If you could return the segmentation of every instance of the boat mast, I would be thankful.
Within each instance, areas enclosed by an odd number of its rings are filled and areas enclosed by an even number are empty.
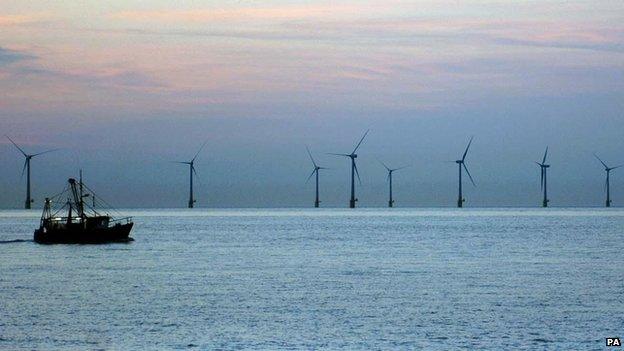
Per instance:
[[[73,198],[73,202],[76,206],[77,208],[75,209],[79,212],[78,214],[82,220],[83,215],[82,210],[82,198],[80,198],[80,196],[78,192],[79,191],[76,186],[76,180],[73,178],[71,178],[67,181],[69,182]],[[71,210],[72,205],[71,201],[69,201],[70,207]]]
[[[68,225],[72,224],[72,210],[73,206],[70,200],[68,199],[67,203],[69,207],[68,212],[67,223]]]
[[[83,217],[84,209],[83,190],[82,171],[80,168],[79,175],[79,193],[80,197],[79,208],[81,218]]]
[[[51,212],[51,201],[49,198],[45,198],[45,202],[43,211],[40,223],[40,227],[43,227],[45,222],[52,217]]]

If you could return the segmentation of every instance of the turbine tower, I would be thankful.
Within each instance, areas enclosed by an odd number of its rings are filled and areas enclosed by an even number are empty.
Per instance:
[[[392,169],[390,168],[385,164],[381,161],[379,161],[386,169],[388,173],[387,178],[388,183],[389,181],[389,195],[388,208],[392,208],[394,203],[393,196],[393,189],[392,176],[394,172],[405,168],[409,166],[405,166],[398,168]]]
[[[548,207],[549,200],[547,194],[547,169],[551,166],[548,164],[546,164],[546,160],[548,152],[548,148],[547,146],[541,163],[539,162],[535,162],[536,164],[540,166],[541,172],[541,188],[543,191],[543,198],[542,207]]]
[[[336,154],[332,153],[331,155],[350,157],[351,161],[351,195],[349,205],[350,208],[355,208],[355,204],[358,200],[355,196],[355,176],[357,175],[358,179],[361,185],[361,181],[355,160],[357,156],[356,152],[359,147],[370,130],[367,130],[362,137],[354,149],[351,154]]]
[[[22,171],[22,178],[25,170],[27,174],[27,185],[25,205],[25,209],[31,209],[31,205],[34,200],[31,197],[31,159],[35,157],[40,155],[58,150],[59,149],[54,149],[34,154],[29,154],[25,153],[23,149],[18,146],[10,137],[6,136],[10,141],[22,154],[25,158],[25,162]]]
[[[189,172],[190,180],[189,195],[188,208],[193,208],[196,201],[194,198],[193,193],[193,174],[197,175],[194,165],[195,160],[201,151],[204,147],[207,142],[208,141],[204,142],[195,155],[191,160],[187,162],[183,161],[175,161],[175,163],[185,164],[189,165]]]
[[[606,207],[611,207],[610,188],[610,172],[615,169],[622,167],[623,165],[619,165],[615,167],[608,167],[605,162],[599,158],[595,153],[594,155],[602,164],[605,168],[606,174],[605,188],[606,192]]]
[[[457,207],[462,208],[465,201],[462,194],[462,167],[466,172],[472,184],[476,187],[476,185],[465,163],[465,159],[467,155],[470,146],[473,140],[473,137],[471,137],[469,142],[461,159],[454,162],[458,164],[459,177],[458,180],[458,194]]]
[[[313,164],[314,168],[312,172],[308,178],[307,177],[306,183],[308,182],[313,175],[315,175],[315,181],[316,185],[314,208],[318,208],[320,203],[319,196],[319,170],[324,169],[329,169],[327,168],[318,166],[313,157],[308,147],[306,145],[306,149],[311,160]]]

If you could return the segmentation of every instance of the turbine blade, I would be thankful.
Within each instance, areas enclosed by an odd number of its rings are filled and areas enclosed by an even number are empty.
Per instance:
[[[354,166],[355,172],[356,174],[360,185],[362,185],[361,179],[359,173],[358,169],[356,164],[354,162]]]
[[[610,170],[612,170],[623,167],[624,165],[623,163],[622,165],[620,165],[610,168]]]
[[[195,176],[195,182],[199,185],[197,186],[202,186],[202,183],[201,178],[195,168],[193,164],[191,164],[191,170]]]
[[[352,155],[346,154],[330,153],[326,153],[329,155],[342,156],[349,157]]]
[[[306,144],[306,149],[309,156],[312,162],[315,167],[318,167],[312,155],[308,146]]]
[[[48,150],[43,152],[37,153],[30,156],[33,157],[44,154],[60,150],[60,149],[57,148],[57,149]]]
[[[27,166],[28,160],[25,160],[23,168],[21,174],[20,179],[23,179],[24,174]]]
[[[26,157],[29,156],[7,135],[5,135],[16,148]]]
[[[602,159],[601,160],[595,152],[594,155],[600,162],[601,162],[604,167],[608,169],[609,168]]]
[[[191,163],[192,162],[177,161],[170,161],[171,163],[186,164],[190,165]]]
[[[462,163],[463,166],[473,185],[474,186],[476,187],[476,185],[467,167],[465,163]]]
[[[547,146],[543,157],[542,164],[546,164],[545,163],[547,157],[548,151],[548,146]]]
[[[391,170],[385,163],[378,159],[378,163],[379,161],[381,165],[385,167],[387,171],[390,171]]]
[[[396,171],[410,167],[412,166],[410,165],[406,165],[408,166],[403,166],[395,169],[392,171]]]
[[[466,148],[461,160],[464,161],[467,155],[467,153],[469,149],[469,147],[470,147],[474,137],[471,137],[469,142]]]
[[[306,185],[315,173],[317,171],[316,168],[315,168],[309,176],[306,181]]]
[[[193,157],[191,162],[194,161],[199,154],[207,143],[208,140],[206,140],[201,146],[197,152],[194,157]]]
[[[358,143],[352,153],[353,154],[355,154],[356,150],[359,148],[362,143],[364,139],[367,135],[369,133],[370,129],[368,130],[367,130]]]

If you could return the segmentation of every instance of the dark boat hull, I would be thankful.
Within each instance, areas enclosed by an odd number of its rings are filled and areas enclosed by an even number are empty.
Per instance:
[[[92,228],[86,229],[79,225],[69,227],[64,229],[50,230],[37,229],[34,234],[34,241],[43,244],[97,244],[119,242],[128,242],[133,240],[129,235],[134,223],[128,223],[124,224],[117,224],[109,227],[101,228]]]

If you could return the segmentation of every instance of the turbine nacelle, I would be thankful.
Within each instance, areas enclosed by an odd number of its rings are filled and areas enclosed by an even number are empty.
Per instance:
[[[607,173],[608,173],[612,170],[614,170],[623,166],[624,165],[619,165],[614,167],[610,167],[601,159],[594,153],[594,155],[601,163],[605,168],[604,168]]]

